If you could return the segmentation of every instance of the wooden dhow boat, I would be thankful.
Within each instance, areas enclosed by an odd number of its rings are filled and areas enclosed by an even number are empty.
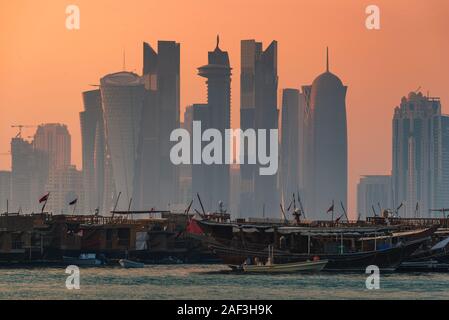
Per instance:
[[[423,228],[407,229],[395,226],[363,226],[327,227],[296,227],[250,224],[223,223],[208,221],[198,221],[199,226],[203,229],[202,239],[215,254],[226,264],[241,265],[247,258],[266,261],[269,255],[268,246],[274,245],[274,257],[279,264],[310,261],[315,259],[328,260],[323,270],[336,271],[365,271],[369,265],[375,265],[384,271],[395,271],[402,262],[407,260],[415,251],[429,240],[431,235],[436,231],[437,226]]]

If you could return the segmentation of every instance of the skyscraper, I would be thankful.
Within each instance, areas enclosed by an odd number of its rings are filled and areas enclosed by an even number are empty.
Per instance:
[[[71,214],[73,213],[77,214],[84,213],[84,206],[83,177],[82,172],[76,169],[76,167],[71,165],[65,168],[57,169],[50,171],[48,181],[45,186],[45,190],[50,193],[47,205],[46,206],[46,210],[55,214]],[[68,204],[76,199],[76,207],[72,207]],[[75,208],[77,209],[74,213]]]
[[[192,192],[192,164],[180,164],[179,167],[179,175],[180,203],[189,203],[193,197]],[[190,133],[190,137],[192,136],[193,122],[193,104],[186,107],[184,114],[184,120],[180,127],[186,130]]]
[[[36,150],[40,150],[48,154],[49,166],[49,170],[63,169],[71,165],[71,137],[65,124],[50,123],[39,125],[35,134],[33,143]]]
[[[251,129],[264,129],[269,130],[278,128],[277,91],[278,84],[277,63],[277,42],[273,41],[264,51],[261,43],[254,40],[241,40],[241,99],[240,103],[241,121],[240,126],[242,130]],[[252,216],[261,216],[264,207],[268,216],[277,217],[279,212],[278,207],[279,201],[277,183],[277,175],[265,176],[258,175],[258,165],[247,164],[247,159],[248,155],[245,152],[245,164],[240,165],[241,177],[241,205],[240,210],[242,215],[247,217]],[[267,152],[270,152],[268,141],[266,147]],[[241,144],[241,148],[246,147]]]
[[[83,92],[84,111],[80,112],[80,118],[82,145],[83,190],[83,194],[85,202],[85,208],[88,212],[92,212],[97,208],[103,212],[104,188],[104,170],[105,156],[103,112],[102,107],[100,89]]]
[[[449,115],[442,115],[440,118],[440,130],[438,130],[438,140],[441,141],[441,146],[439,150],[438,149],[439,158],[436,175],[438,187],[435,203],[436,208],[449,208]]]
[[[142,123],[142,111],[144,100],[144,84],[142,78],[136,74],[124,71],[107,75],[102,78],[100,82],[101,98],[103,106],[107,144],[107,148],[109,148],[113,177],[115,185],[115,192],[122,192],[122,199],[126,199],[127,204],[133,196],[135,177],[135,173],[139,136]]]
[[[395,108],[393,120],[393,168],[392,172],[395,207],[404,202],[405,211],[401,212],[401,216],[410,217],[420,216],[425,217],[429,216],[429,209],[436,209],[448,204],[447,194],[449,162],[448,145],[448,118],[441,115],[441,104],[439,98],[427,97],[421,93],[411,92],[407,97],[403,97],[399,106]]]
[[[176,203],[179,199],[179,168],[171,163],[170,156],[170,150],[173,144],[170,140],[170,135],[172,131],[180,127],[180,44],[173,41],[158,41],[158,53],[148,44],[144,42],[143,51],[143,76],[146,92],[143,115],[142,138],[139,154],[142,158],[139,164],[142,177],[151,177],[151,179],[142,179],[139,184],[141,197],[141,205],[145,207],[154,206],[165,208],[171,203]]]
[[[368,216],[373,216],[375,211],[377,216],[382,214],[381,210],[388,209],[393,209],[392,198],[393,192],[392,194],[391,175],[368,175],[366,176],[362,176],[357,186],[357,215],[362,219]]]
[[[9,171],[0,171],[0,213],[6,212],[8,207],[11,200],[11,172]]]
[[[20,137],[16,137],[11,140],[12,169],[11,176],[11,200],[10,209],[15,212],[20,211],[25,213],[36,212],[40,212],[40,208],[38,200],[45,192],[45,185],[48,179],[49,165],[49,156],[47,152],[41,150],[37,150],[33,147],[33,143],[25,140]]]
[[[304,153],[303,149],[304,129],[303,120],[304,122],[304,101],[303,96],[298,89],[284,89],[282,99],[282,117],[281,134],[280,155],[281,159],[280,164],[280,188],[284,206],[288,206],[292,198],[293,194],[301,191],[303,186],[303,163]]]
[[[225,137],[225,130],[230,128],[231,88],[231,70],[228,53],[219,49],[219,38],[217,35],[217,42],[215,50],[208,53],[208,64],[198,68],[198,74],[207,79],[207,116],[209,123],[208,127],[219,130],[223,138]],[[202,196],[209,210],[217,210],[219,201],[222,201],[225,207],[229,208],[230,168],[229,164],[213,164],[208,166],[210,170],[206,180],[202,182],[206,189]],[[224,160],[225,150],[225,142],[223,141],[222,155]],[[193,118],[196,120],[195,113]]]
[[[305,147],[308,159],[306,159],[306,196],[305,205],[308,218],[318,219],[327,217],[325,213],[334,200],[337,205],[341,201],[347,209],[347,129],[345,100],[347,88],[338,77],[329,71],[329,60],[327,55],[326,71],[315,79],[311,86],[303,87],[307,105],[305,121],[307,134]]]
[[[192,197],[195,197],[197,193],[201,196],[203,203],[206,207],[208,211],[216,208],[212,205],[216,205],[216,203],[212,203],[212,194],[210,194],[210,189],[209,189],[214,182],[209,175],[212,174],[212,168],[208,165],[202,163],[198,164],[193,163],[191,166],[192,176]],[[201,127],[203,131],[210,127],[209,122],[209,108],[207,104],[192,104],[192,111],[193,121],[201,122]],[[192,158],[193,156],[193,140],[194,138],[191,134],[191,144]],[[203,149],[205,142],[201,142],[201,149]]]

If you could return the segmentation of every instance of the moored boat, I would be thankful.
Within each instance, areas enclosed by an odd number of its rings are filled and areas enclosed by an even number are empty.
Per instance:
[[[144,268],[144,263],[134,261],[126,259],[121,259],[120,258],[119,263],[123,268]]]
[[[98,266],[102,265],[106,262],[102,259],[97,258],[96,254],[80,254],[80,256],[78,257],[71,257],[63,256],[63,259],[64,263],[72,265],[81,266]]]
[[[328,262],[327,260],[323,260],[319,261],[311,261],[288,263],[280,264],[246,265],[242,265],[242,271],[250,273],[287,273],[310,272],[318,272],[322,270]]]
[[[293,253],[279,250],[275,250],[273,254],[274,258],[280,263],[285,263],[302,262],[319,259],[328,261],[324,268],[327,271],[344,271],[365,272],[366,268],[371,265],[376,265],[383,271],[393,271],[397,269],[402,262],[412,254],[426,239],[418,239],[389,248],[371,251],[335,254],[323,253],[318,254],[316,253],[311,254],[303,253]],[[215,244],[208,247],[222,259],[224,263],[237,265],[243,263],[247,258],[264,260],[268,259],[269,254],[268,250],[252,250],[222,246],[222,245]]]

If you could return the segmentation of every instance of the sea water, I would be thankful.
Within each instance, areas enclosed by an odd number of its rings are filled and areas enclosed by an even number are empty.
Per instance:
[[[279,274],[270,275],[238,274],[229,273],[226,265],[152,265],[139,269],[123,269],[119,267],[80,268],[80,290],[68,290],[66,286],[67,275],[64,268],[0,268],[0,299],[223,299],[367,299],[449,299],[449,273],[396,273],[380,274],[380,288],[376,290],[367,290],[365,282],[369,275],[353,273]]]

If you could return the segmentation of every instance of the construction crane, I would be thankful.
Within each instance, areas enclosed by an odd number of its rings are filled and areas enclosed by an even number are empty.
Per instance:
[[[18,124],[20,125],[11,125],[11,128],[18,128],[19,131],[18,132],[15,137],[16,138],[21,138],[22,136],[22,129],[25,128],[29,128],[38,127],[34,125],[24,125]]]

